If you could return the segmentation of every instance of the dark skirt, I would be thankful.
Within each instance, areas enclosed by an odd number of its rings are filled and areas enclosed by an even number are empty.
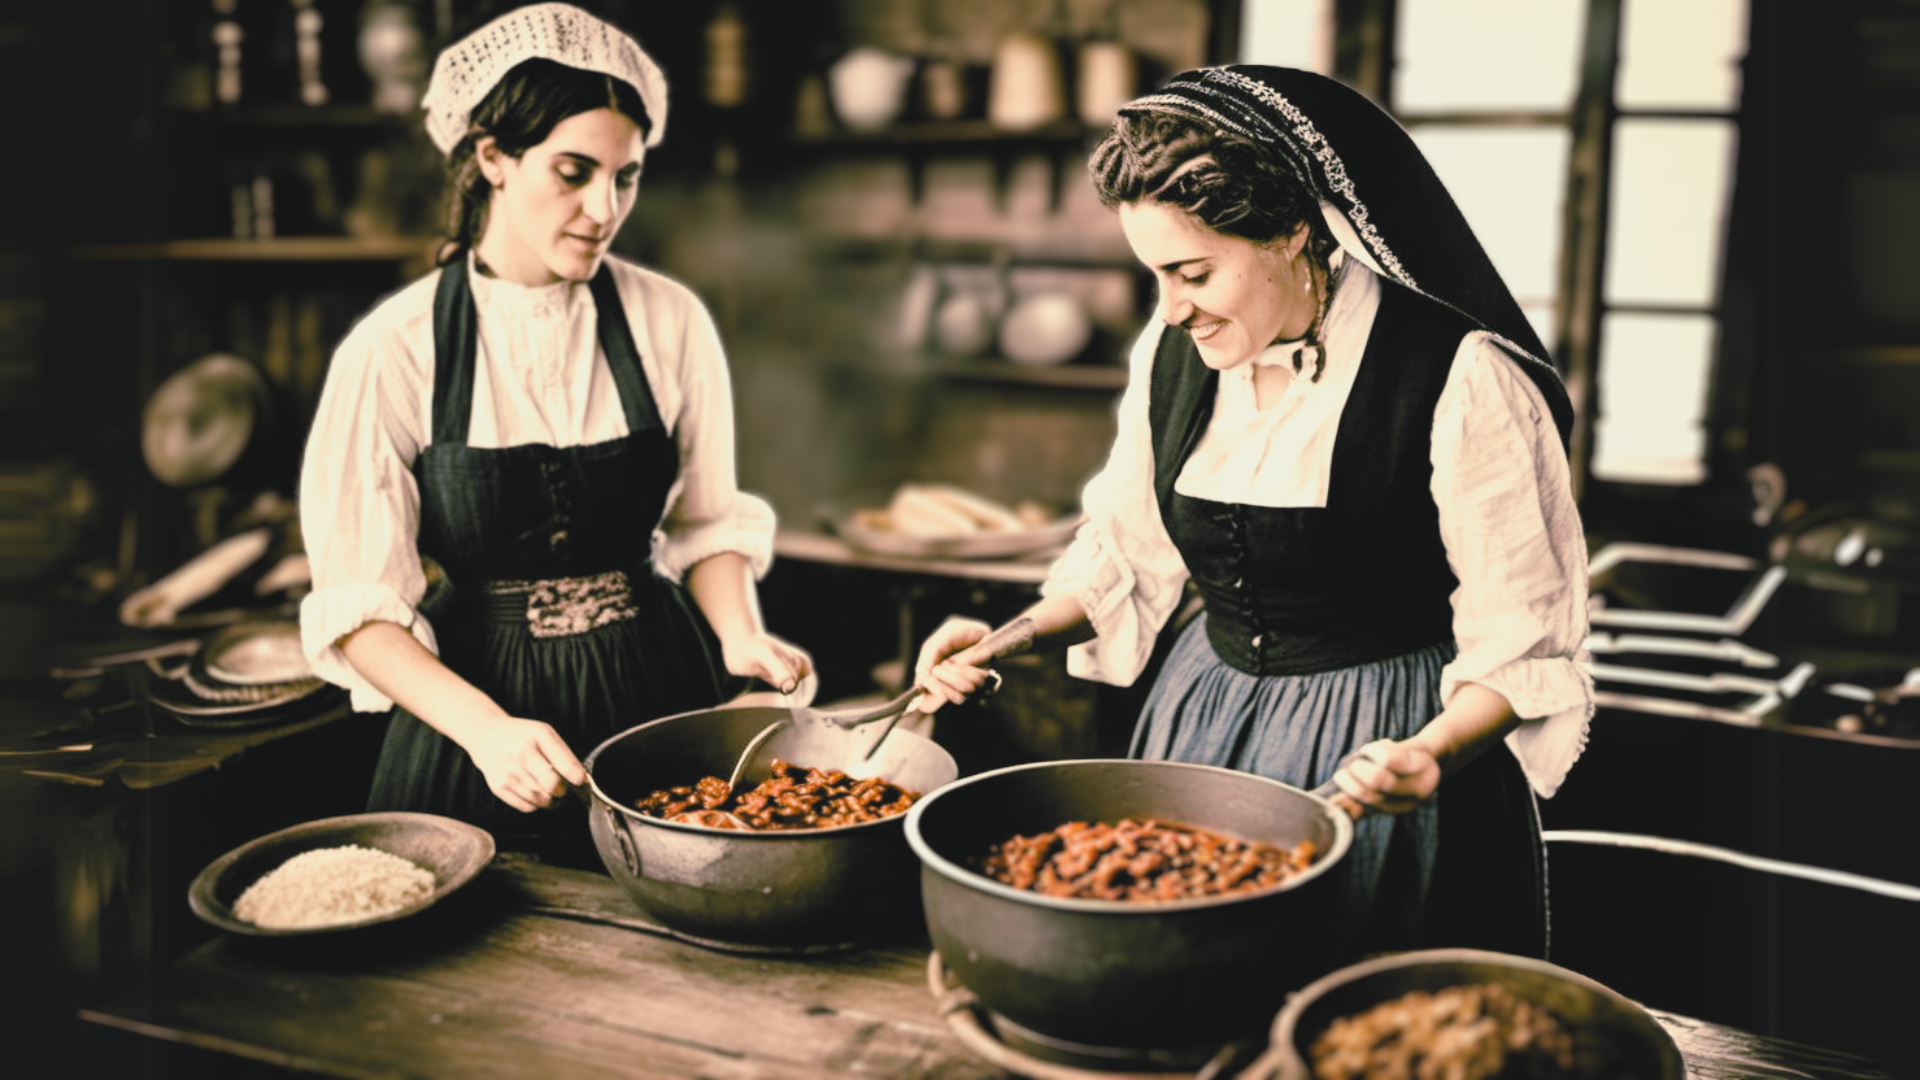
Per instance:
[[[1533,795],[1511,753],[1494,746],[1444,782],[1433,798],[1405,815],[1369,814],[1357,823],[1342,882],[1346,922],[1340,931],[1356,953],[1440,946],[1468,946],[1546,956],[1545,857]],[[1438,714],[1440,671],[1457,653],[1452,643],[1354,667],[1300,676],[1257,677],[1232,668],[1218,657],[1207,639],[1203,614],[1182,632],[1149,694],[1129,752],[1134,758],[1191,762],[1239,769],[1309,790],[1331,778],[1343,757],[1372,740],[1408,738]]]
[[[569,636],[536,638],[525,620],[490,617],[483,604],[470,598],[453,600],[449,613],[434,620],[443,662],[490,696],[511,715],[550,723],[582,760],[609,737],[653,719],[718,705],[724,697],[724,670],[712,633],[680,587],[650,572],[633,575],[635,616]],[[581,802],[568,797],[543,810],[523,814],[496,798],[464,749],[398,706],[389,725],[368,803],[369,810],[412,810],[443,814],[489,829],[501,849],[527,852],[561,865],[601,870]]]

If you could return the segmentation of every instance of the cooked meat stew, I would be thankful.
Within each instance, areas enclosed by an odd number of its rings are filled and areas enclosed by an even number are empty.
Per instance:
[[[1435,992],[1413,991],[1349,1017],[1337,1018],[1310,1047],[1315,1080],[1358,1080],[1377,1077],[1442,1078],[1449,1080],[1510,1080],[1599,1076],[1596,1055],[1581,1045],[1549,1010],[1518,997],[1499,984],[1453,986]]]
[[[1115,823],[1071,822],[1033,836],[1017,836],[994,846],[978,866],[980,872],[1010,886],[1055,897],[1150,902],[1194,899],[1272,888],[1309,867],[1317,853],[1313,841],[1303,841],[1290,848],[1239,839],[1196,827],[1146,820],[1123,819]]]
[[[880,778],[853,779],[842,771],[811,768],[775,759],[771,777],[751,789],[730,795],[726,779],[709,775],[693,785],[656,790],[636,802],[635,807],[647,816],[667,819],[685,815],[682,820],[727,827],[720,813],[730,813],[755,830],[813,829],[855,824],[904,813],[921,795]]]

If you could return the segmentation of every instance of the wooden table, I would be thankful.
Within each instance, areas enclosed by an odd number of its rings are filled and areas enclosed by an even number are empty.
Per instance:
[[[646,930],[639,911],[607,877],[504,857],[445,905],[360,940],[218,938],[186,956],[155,980],[81,1014],[84,1020],[212,1055],[334,1077],[634,1077],[791,1080],[851,1076],[991,1080],[1011,1075],[974,1055],[941,1017],[928,985],[925,941],[800,958],[724,954]],[[1823,1079],[1885,1077],[1855,1058],[1656,1013],[1676,1039],[1697,1080],[1782,1077]]]

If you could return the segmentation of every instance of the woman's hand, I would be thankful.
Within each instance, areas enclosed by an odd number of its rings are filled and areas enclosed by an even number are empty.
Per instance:
[[[1432,753],[1411,743],[1383,739],[1366,744],[1351,761],[1336,772],[1334,779],[1342,797],[1369,810],[1397,815],[1410,811],[1432,795],[1440,783],[1442,771],[1439,761]],[[1351,815],[1354,808],[1345,807]]]
[[[956,654],[984,640],[993,629],[989,624],[973,619],[950,617],[923,643],[915,666],[915,684],[928,691],[914,706],[917,711],[932,715],[943,703],[962,704],[976,694],[992,675],[989,670],[949,660]]]
[[[587,779],[586,770],[555,729],[545,722],[502,716],[471,724],[463,747],[485,778],[494,795],[518,811],[529,812],[552,805],[553,800],[564,795],[568,785],[585,786]]]
[[[723,658],[728,671],[733,675],[759,679],[776,688],[783,694],[792,694],[813,671],[811,656],[804,650],[772,634],[761,631],[742,635],[732,640],[723,641]]]

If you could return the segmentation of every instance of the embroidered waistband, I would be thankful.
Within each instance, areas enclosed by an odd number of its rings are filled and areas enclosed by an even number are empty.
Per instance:
[[[583,577],[521,581],[507,580],[488,582],[479,590],[485,595],[484,614],[495,621],[525,619],[534,638],[555,638],[577,635],[612,623],[634,618],[637,610],[628,573],[617,570]]]

